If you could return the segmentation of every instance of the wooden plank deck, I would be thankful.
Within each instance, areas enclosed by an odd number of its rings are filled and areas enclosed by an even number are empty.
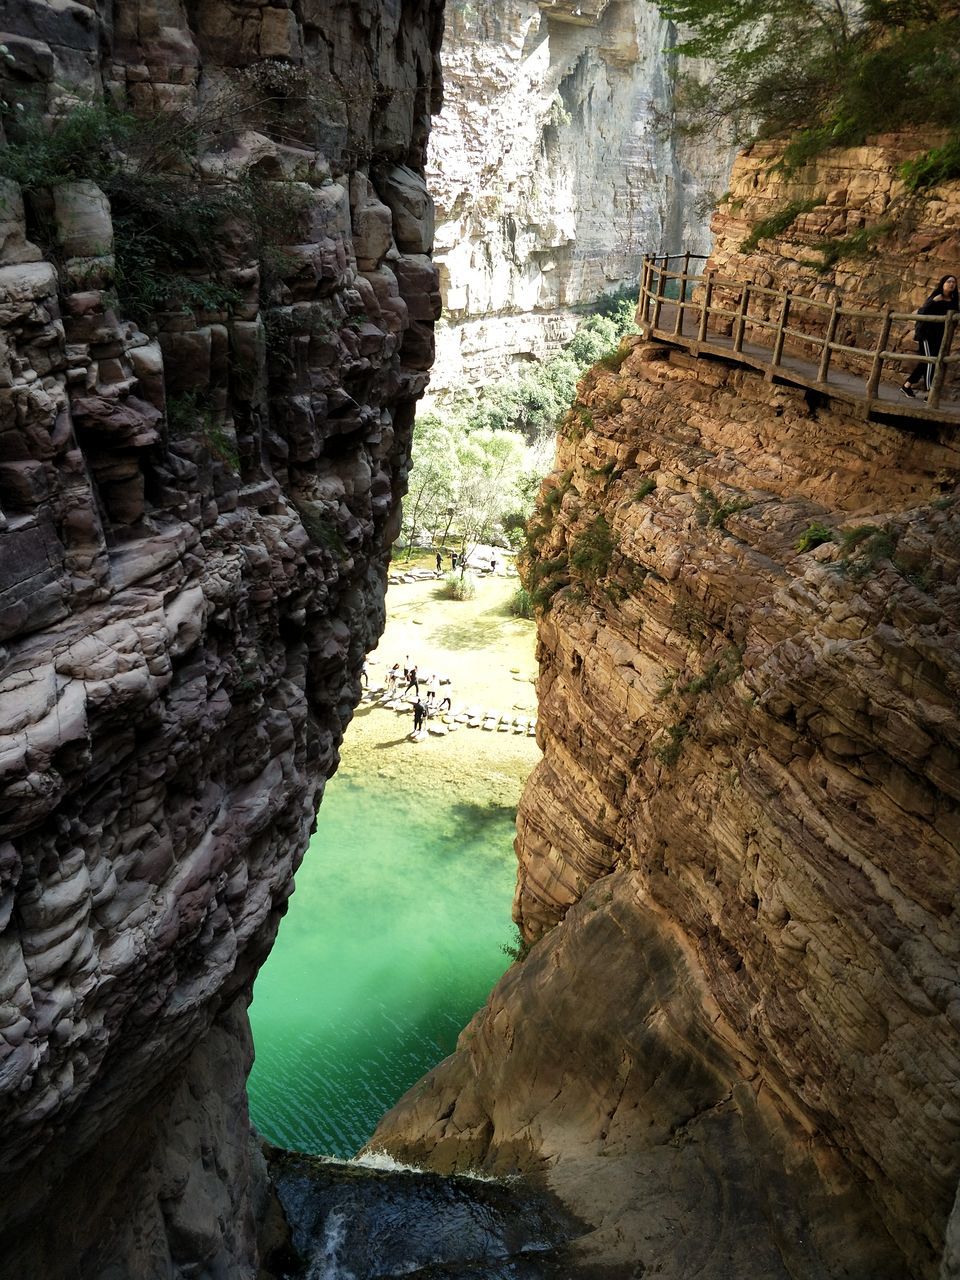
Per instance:
[[[868,399],[866,392],[867,377],[831,366],[826,381],[818,381],[819,363],[785,350],[776,366],[772,364],[773,348],[744,340],[741,351],[735,351],[733,336],[709,334],[702,342],[693,334],[675,332],[677,307],[663,301],[657,327],[653,328],[649,321],[637,321],[643,337],[688,350],[695,356],[708,355],[761,370],[770,381],[799,386],[856,406],[868,420],[876,416],[900,418],[916,422],[960,424],[960,401],[946,399],[936,409],[929,408],[920,396],[911,399],[901,394],[899,382],[880,383],[875,397]],[[697,312],[684,312],[683,329],[696,329]],[[904,352],[904,371],[915,357]]]

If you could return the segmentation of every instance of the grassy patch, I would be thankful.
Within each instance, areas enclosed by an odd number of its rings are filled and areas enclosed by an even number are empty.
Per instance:
[[[721,502],[709,487],[701,487],[699,491],[700,496],[696,503],[696,522],[703,527],[725,529],[725,521],[729,516],[747,509],[754,503],[748,498],[733,499]]]
[[[929,150],[913,160],[906,163],[900,168],[900,175],[909,190],[913,192],[919,192],[953,179],[960,178],[960,132],[954,132],[943,145]]]
[[[864,524],[843,532],[839,537],[842,555],[836,567],[842,573],[854,579],[862,579],[877,568],[884,561],[892,561],[899,541],[899,530],[890,525],[882,527],[870,524]]]
[[[823,202],[819,197],[813,197],[808,199],[791,202],[778,212],[755,224],[740,246],[740,252],[749,253],[756,249],[761,239],[776,239],[793,224],[800,215],[810,211]]]
[[[858,229],[841,238],[823,239],[810,248],[820,259],[815,265],[815,270],[821,273],[829,271],[840,261],[846,258],[860,259],[872,256],[878,252],[875,242],[893,230],[889,221]]]
[[[828,542],[834,541],[834,535],[833,531],[820,522],[813,522],[802,532],[795,545],[795,549],[799,552],[804,553]]]
[[[689,723],[682,721],[666,727],[661,733],[657,742],[652,748],[652,754],[660,763],[667,767],[671,767],[677,763],[682,753],[684,741],[689,733]]]

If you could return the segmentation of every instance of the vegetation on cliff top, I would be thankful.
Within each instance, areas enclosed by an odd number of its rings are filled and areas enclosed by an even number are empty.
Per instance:
[[[677,79],[678,115],[683,127],[695,132],[724,121],[732,123],[737,139],[788,138],[784,161],[793,168],[830,146],[860,144],[869,134],[909,127],[937,127],[953,131],[945,147],[938,147],[903,175],[915,189],[960,174],[960,7],[955,0],[867,0],[857,9],[834,0],[657,0],[661,14],[692,32],[674,51],[688,57],[709,59],[715,71],[706,84],[681,71]]]

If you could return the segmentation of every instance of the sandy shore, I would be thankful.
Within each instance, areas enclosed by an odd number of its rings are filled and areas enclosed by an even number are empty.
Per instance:
[[[421,674],[433,673],[450,679],[450,686],[437,686],[441,699],[449,689],[454,705],[492,709],[507,716],[536,717],[535,624],[510,614],[507,605],[516,588],[516,577],[482,577],[475,599],[466,602],[438,599],[439,580],[390,585],[387,596],[387,624],[383,638],[368,664],[371,690],[384,683],[387,670],[395,662],[416,664]],[[524,781],[541,756],[533,736],[463,727],[442,737],[430,735],[412,741],[412,711],[397,712],[367,700],[359,706],[344,740],[342,770],[376,775],[396,785],[422,792],[454,786],[472,803],[515,807]]]

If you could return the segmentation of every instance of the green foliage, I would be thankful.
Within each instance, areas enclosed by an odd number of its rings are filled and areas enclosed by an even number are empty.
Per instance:
[[[682,753],[684,741],[689,732],[689,723],[682,721],[665,727],[656,745],[652,747],[652,754],[663,765],[671,767],[677,763]]]
[[[76,106],[50,124],[37,112],[12,113],[9,144],[0,149],[0,175],[20,183],[35,221],[43,207],[43,192],[70,180],[87,179],[97,182],[110,201],[114,238],[116,290],[126,313],[144,324],[159,310],[222,312],[241,301],[236,290],[216,277],[239,261],[268,257],[278,239],[293,240],[304,202],[299,188],[287,182],[268,182],[248,174],[235,181],[215,183],[200,178],[194,163],[202,147],[211,144],[209,119],[168,110],[144,120],[102,102]]]
[[[842,556],[836,567],[843,574],[854,579],[862,579],[883,561],[893,561],[900,534],[894,526],[889,525],[882,527],[871,524],[864,524],[842,532],[839,538]]]
[[[565,557],[558,557],[544,560],[524,556],[525,574],[530,601],[535,610],[548,610],[556,593],[570,584],[569,564]]]
[[[181,440],[191,438],[201,439],[206,445],[211,455],[235,472],[239,471],[240,460],[235,442],[216,418],[207,396],[202,391],[192,390],[176,395],[168,395],[166,401],[166,412],[168,431],[171,440]]]
[[[688,57],[708,59],[714,71],[708,83],[679,71],[677,93],[681,120],[689,132],[701,132],[722,120],[731,121],[739,138],[791,137],[785,160],[794,169],[828,147],[859,144],[872,132],[926,124],[954,127],[960,115],[960,93],[955,54],[960,38],[960,16],[955,5],[923,0],[907,5],[895,0],[869,0],[859,8],[830,0],[657,0],[662,14],[692,33],[674,51]]]
[[[834,540],[834,534],[832,530],[820,522],[813,522],[802,532],[795,545],[796,550],[801,553],[806,552],[826,543]]]
[[[651,476],[647,476],[637,487],[633,496],[635,501],[641,501],[654,492],[657,487],[657,482],[655,478]]]
[[[943,145],[930,149],[915,159],[904,164],[900,170],[900,175],[909,190],[913,192],[922,191],[946,181],[960,177],[960,132],[954,132]]]
[[[621,343],[616,350],[600,356],[597,362],[601,367],[609,371],[618,372],[630,352],[630,348],[628,344]]]
[[[675,685],[675,691],[678,695],[696,698],[705,693],[714,691],[736,680],[742,671],[742,649],[737,646],[731,646],[723,652],[719,659],[712,660],[705,668],[701,674],[684,683]]]
[[[569,565],[582,582],[594,582],[607,574],[616,546],[616,541],[608,523],[603,515],[597,515],[588,527],[576,535],[572,542],[569,558]]]
[[[462,601],[473,599],[476,595],[477,585],[475,576],[469,573],[449,572],[444,576],[442,584],[439,590],[439,595],[443,599]]]
[[[886,221],[867,227],[860,228],[841,238],[819,240],[816,244],[811,246],[812,251],[821,258],[814,269],[822,273],[831,270],[842,258],[863,258],[877,253],[874,242],[890,232],[892,224]]]
[[[511,943],[504,943],[500,945],[500,950],[509,957],[515,963],[522,963],[530,953],[531,945],[523,936],[519,926],[515,926],[515,940]]]
[[[750,499],[733,499],[721,503],[712,490],[706,487],[700,487],[700,499],[696,502],[697,514],[697,523],[704,527],[725,529],[725,521],[731,515],[746,509],[753,505]]]
[[[38,112],[8,113],[8,132],[11,140],[0,151],[0,177],[11,179],[29,192],[86,178],[102,183],[118,172],[121,162],[121,150],[129,140],[138,125],[136,118],[103,103],[80,105],[62,117],[53,129],[48,129]]]
[[[534,617],[534,605],[530,593],[527,588],[521,585],[514,592],[509,602],[509,610],[512,615],[527,619]]]
[[[822,202],[816,198],[792,201],[778,212],[754,225],[750,233],[739,246],[742,253],[749,253],[758,247],[760,240],[777,238],[794,223],[799,216],[815,208]]]
[[[294,501],[303,527],[314,544],[340,556],[345,554],[346,546],[337,527],[319,504],[304,500]]]

